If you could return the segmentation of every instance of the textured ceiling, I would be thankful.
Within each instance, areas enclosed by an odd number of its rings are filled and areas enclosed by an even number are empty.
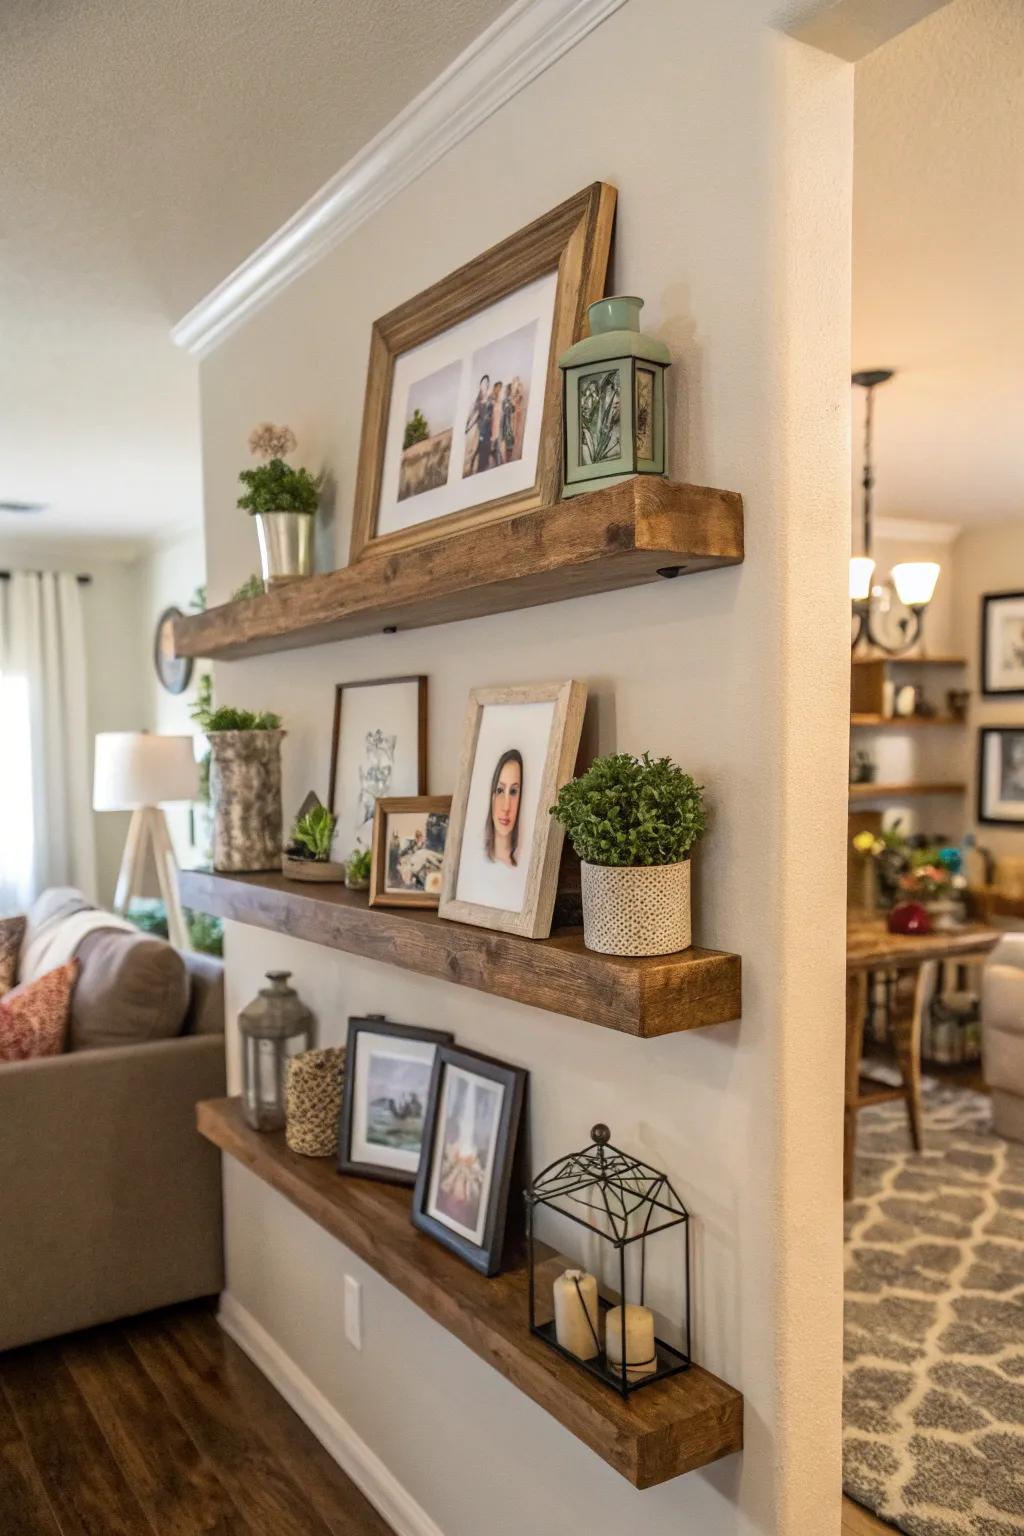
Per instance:
[[[0,513],[0,548],[5,533],[147,537],[185,526],[199,517],[198,406],[195,362],[170,345],[168,327],[258,245],[482,31],[505,6],[497,0],[219,0],[3,0],[0,10],[0,331],[0,498],[48,502],[52,510],[33,520]]]
[[[875,395],[876,503],[879,514],[974,524],[1024,516],[1024,13],[1024,0],[953,0],[952,4],[862,61],[856,72],[853,343],[855,368],[892,367],[899,373]],[[855,431],[855,473],[860,474],[860,398]]]

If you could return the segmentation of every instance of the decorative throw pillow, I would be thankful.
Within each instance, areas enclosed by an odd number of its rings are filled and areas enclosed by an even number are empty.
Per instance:
[[[72,994],[79,968],[78,961],[74,959],[34,981],[13,989],[0,1002],[0,1062],[61,1055],[68,1027]]]
[[[0,998],[14,987],[17,977],[19,955],[26,927],[26,918],[21,916],[0,919]]]

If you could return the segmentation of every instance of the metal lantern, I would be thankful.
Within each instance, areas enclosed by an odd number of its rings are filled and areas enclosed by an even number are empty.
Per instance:
[[[591,1145],[544,1168],[526,1191],[530,1331],[624,1396],[690,1368],[690,1266],[688,1213],[665,1175],[610,1144],[608,1126],[594,1125]],[[669,1280],[678,1264],[681,1294],[677,1332],[682,1348],[654,1336],[654,1314],[645,1306],[649,1241],[674,1231],[676,1251],[670,1258]],[[546,1207],[591,1233],[594,1274],[566,1265],[567,1260],[537,1239],[538,1212]],[[606,1265],[614,1271],[614,1297],[600,1294],[600,1276]]]
[[[288,984],[290,971],[266,972],[270,986],[261,989],[257,997],[240,1012],[238,1019],[243,1049],[243,1108],[246,1122],[257,1131],[282,1130],[286,1121],[286,1077],[288,1060],[310,1049],[313,1016]]]
[[[590,335],[569,348],[558,360],[563,373],[564,477],[563,497],[612,484],[638,474],[664,475],[666,471],[666,436],[664,374],[671,361],[666,345],[639,330],[640,297],[624,296],[605,298],[589,306]]]

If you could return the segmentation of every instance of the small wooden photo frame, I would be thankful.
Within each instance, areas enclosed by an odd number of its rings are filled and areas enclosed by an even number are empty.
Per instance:
[[[382,797],[377,800],[374,814],[369,906],[438,908],[452,801],[451,796],[420,796]]]
[[[424,795],[427,789],[428,719],[428,678],[422,674],[339,683],[335,687],[327,807],[337,817],[335,844],[337,858],[347,862],[356,846],[370,849],[376,800],[381,796]]]
[[[510,1190],[521,1125],[528,1073],[522,1069],[453,1045],[441,1045],[435,1056],[419,1166],[412,1204],[412,1224],[454,1252],[483,1275],[492,1276],[501,1269],[508,1223]]]
[[[572,680],[548,684],[475,689],[470,695],[443,870],[439,916],[533,938],[550,934],[563,840],[563,827],[549,814],[560,790],[572,775],[579,748],[587,691],[584,683]]]
[[[426,1125],[436,1050],[452,1041],[451,1033],[389,1022],[381,1015],[349,1018],[343,1093],[340,1116],[337,1166],[340,1173],[410,1185],[415,1183]]]

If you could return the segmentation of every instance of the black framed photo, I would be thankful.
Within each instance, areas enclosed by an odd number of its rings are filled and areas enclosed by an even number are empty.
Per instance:
[[[1024,725],[1013,727],[983,727],[979,732],[978,767],[978,822],[1024,828]]]
[[[489,1276],[500,1272],[505,1243],[510,1189],[522,1118],[528,1072],[453,1044],[438,1048],[434,1063],[420,1165],[412,1205],[413,1224],[456,1253],[479,1272]]]
[[[339,1127],[338,1171],[342,1173],[413,1185],[419,1167],[436,1051],[453,1040],[451,1033],[395,1023],[374,1015],[349,1018],[346,1063]]]
[[[982,597],[981,631],[981,683],[983,695],[990,697],[1024,696],[1024,591],[988,593]]]

